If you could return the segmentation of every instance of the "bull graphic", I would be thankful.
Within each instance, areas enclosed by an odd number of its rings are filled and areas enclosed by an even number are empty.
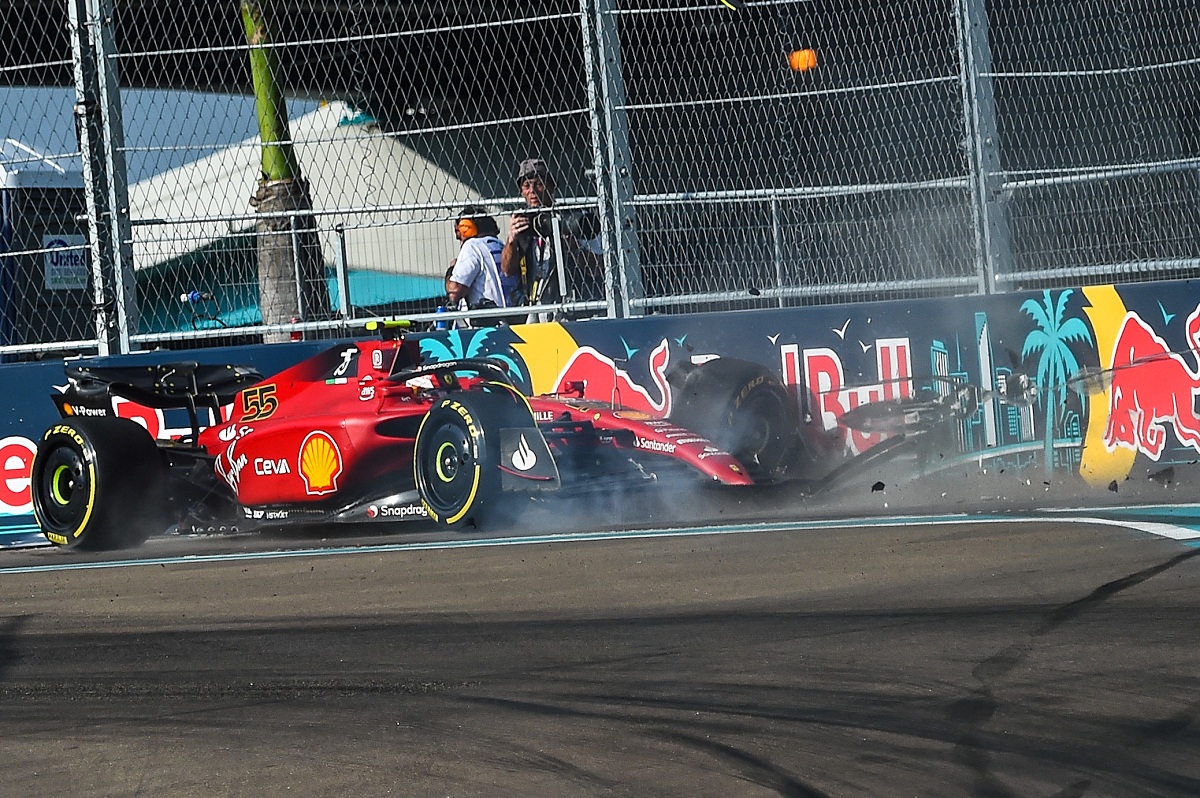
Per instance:
[[[1134,312],[1129,312],[1122,323],[1114,349],[1111,376],[1109,418],[1104,437],[1105,446],[1110,452],[1119,446],[1141,452],[1157,462],[1166,442],[1165,423],[1170,422],[1180,442],[1200,452],[1200,420],[1195,411],[1195,399],[1200,393],[1200,364],[1194,370],[1180,354],[1171,351],[1165,341]],[[1200,305],[1187,318],[1186,332],[1191,352],[1200,352]]]
[[[646,412],[657,417],[669,416],[671,409],[671,395],[666,373],[670,364],[668,341],[664,339],[651,353],[649,365],[651,387],[644,387],[625,370],[617,366],[614,360],[589,346],[580,347],[572,356],[561,372],[556,383],[558,393],[569,393],[572,383],[583,383],[585,398],[607,402],[627,408]]]

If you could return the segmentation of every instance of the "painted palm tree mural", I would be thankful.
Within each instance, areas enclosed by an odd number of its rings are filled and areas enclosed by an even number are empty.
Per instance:
[[[1055,428],[1055,420],[1066,403],[1069,389],[1079,392],[1079,387],[1070,379],[1080,372],[1080,365],[1070,346],[1073,342],[1095,346],[1089,329],[1080,317],[1065,318],[1066,308],[1073,290],[1066,290],[1054,296],[1046,289],[1040,303],[1033,299],[1026,300],[1019,309],[1031,317],[1037,327],[1026,336],[1021,355],[1022,363],[1030,356],[1038,355],[1038,362],[1035,380],[1039,402],[1043,409],[1045,417],[1044,448],[1045,468],[1048,474],[1054,469],[1053,451]]]
[[[426,361],[442,361],[451,359],[484,357],[499,361],[507,368],[514,384],[523,391],[528,392],[530,388],[529,379],[509,341],[510,336],[497,328],[486,328],[478,330],[451,330],[442,337],[427,336],[420,339],[421,352]]]

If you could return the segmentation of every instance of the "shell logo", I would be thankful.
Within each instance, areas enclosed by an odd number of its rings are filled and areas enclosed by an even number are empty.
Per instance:
[[[336,443],[328,433],[321,431],[313,431],[306,436],[300,448],[299,459],[299,470],[305,481],[306,492],[310,495],[322,495],[337,491],[337,479],[343,467],[341,454]]]

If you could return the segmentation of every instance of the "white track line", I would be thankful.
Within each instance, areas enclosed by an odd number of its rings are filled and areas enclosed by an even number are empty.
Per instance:
[[[900,526],[935,526],[959,524],[1040,523],[1051,521],[1095,524],[1118,527],[1176,540],[1195,546],[1200,544],[1200,530],[1183,525],[1134,519],[1108,518],[1082,514],[1079,510],[1065,511],[1053,510],[1040,515],[968,514],[874,518],[850,518],[737,524],[703,527],[690,527],[568,534],[556,534],[466,539],[443,541],[278,550],[267,551],[82,562],[78,561],[6,568],[0,568],[0,575],[57,571],[104,569],[142,566],[329,556],[561,543],[576,543],[661,537],[705,536],[792,531],[813,531],[852,528],[882,528]],[[1183,510],[1186,518],[1192,506],[1176,506],[1162,511],[1168,515]],[[1195,524],[1200,528],[1200,506],[1195,506]]]

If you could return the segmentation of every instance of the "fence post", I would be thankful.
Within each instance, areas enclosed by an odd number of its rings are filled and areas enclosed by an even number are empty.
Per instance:
[[[780,217],[779,197],[772,193],[770,206],[771,210],[772,242],[773,261],[775,272],[775,288],[781,288],[784,284],[784,266],[782,236]],[[784,307],[785,303],[781,294],[777,301],[778,307]]]
[[[111,0],[71,0],[69,7],[69,29],[71,34],[76,102],[74,110],[83,166],[92,271],[92,290],[99,354],[127,353],[131,350],[130,334],[138,328],[136,282],[132,256],[132,238],[119,85]]]
[[[350,297],[350,287],[349,282],[347,246],[345,228],[342,223],[337,223],[334,228],[336,239],[336,244],[334,249],[336,278],[339,292],[339,306],[338,311],[342,317],[343,321],[349,322],[353,317],[352,307]]]
[[[1012,271],[1012,253],[1006,201],[1004,194],[1000,144],[996,120],[996,110],[992,88],[992,69],[989,32],[985,0],[959,0],[960,75],[966,136],[965,143],[969,159],[976,246],[977,269],[980,293],[995,293],[998,273]]]
[[[587,74],[593,147],[605,251],[605,282],[609,316],[624,317],[640,315],[641,309],[633,306],[632,301],[644,297],[640,260],[640,252],[633,199],[633,166],[629,149],[626,101],[614,0],[581,0],[582,24]]]

